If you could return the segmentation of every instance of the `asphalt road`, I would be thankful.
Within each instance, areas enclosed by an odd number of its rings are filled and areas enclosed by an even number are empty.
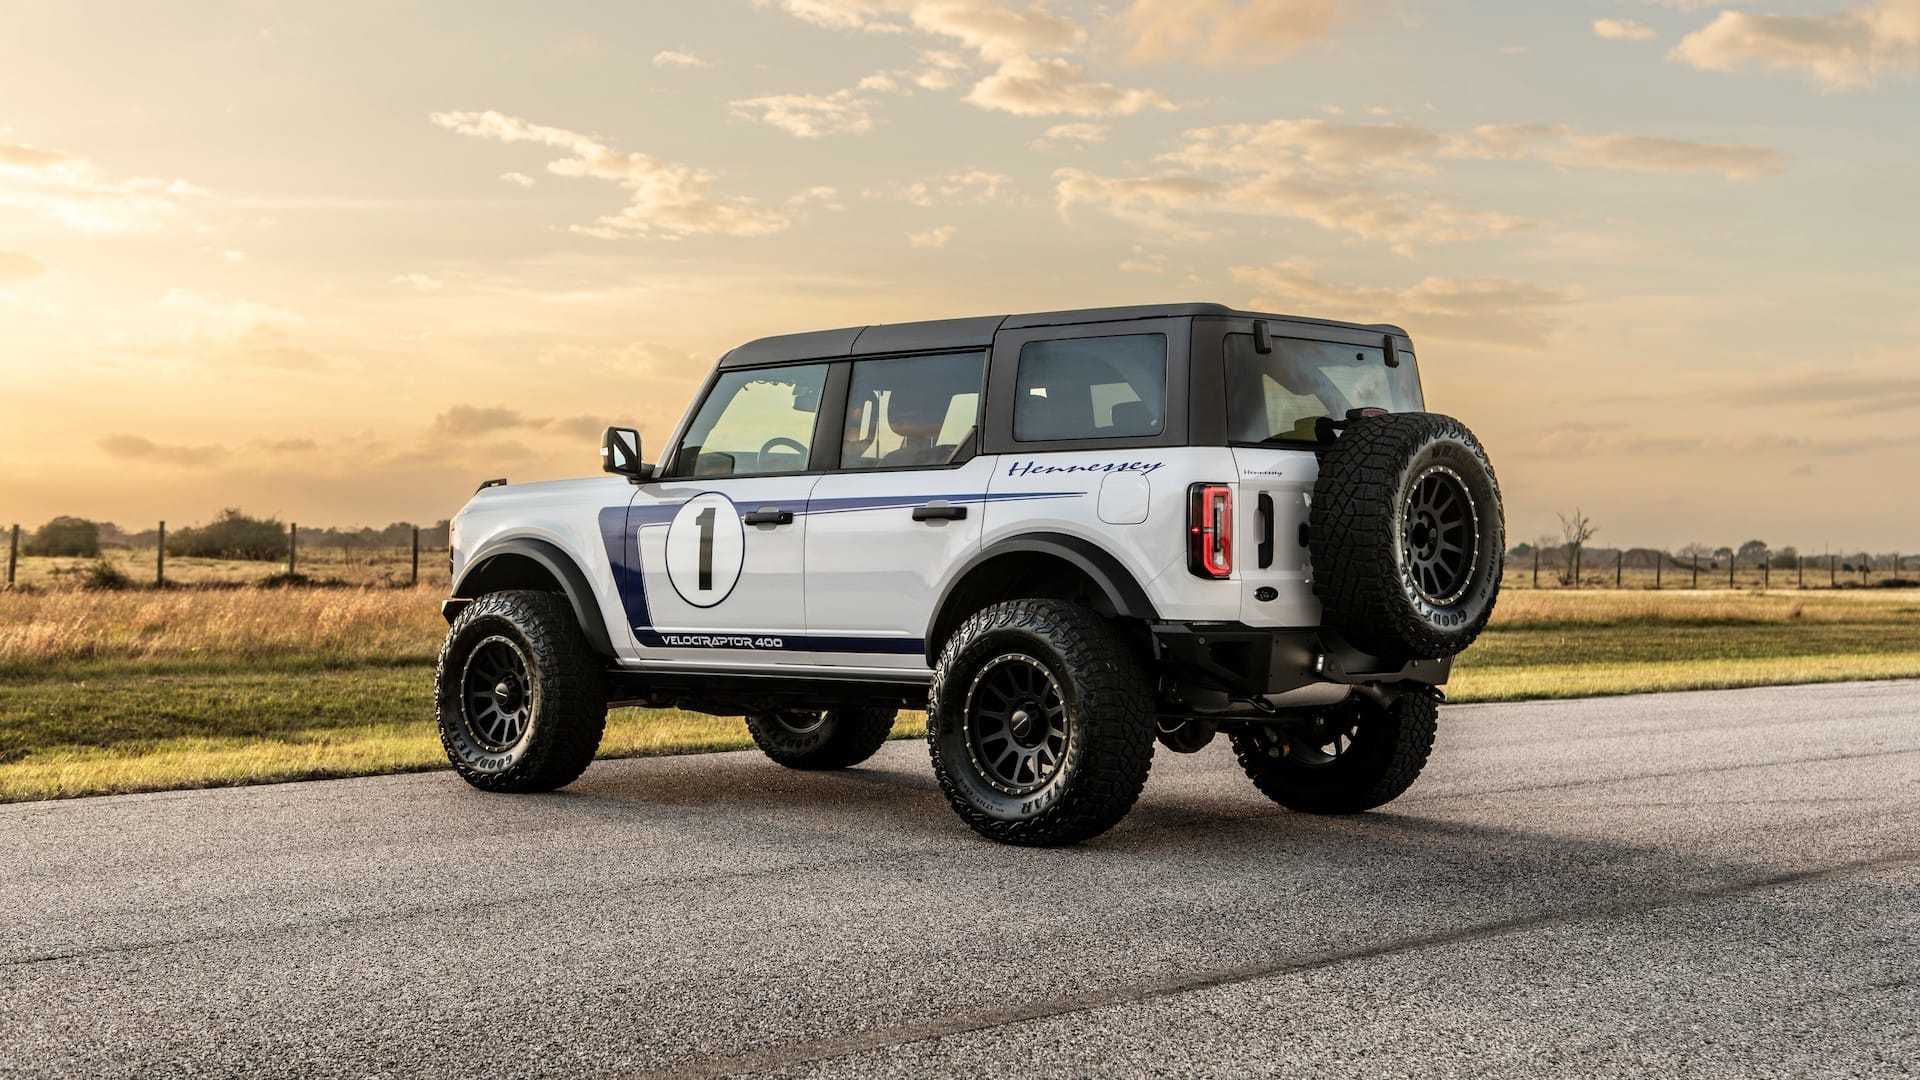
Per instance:
[[[790,1075],[1574,1075],[1909,1076],[1920,1064],[1920,683],[1901,682],[1448,708],[1429,773],[1391,808],[1355,819],[1318,819],[1273,808],[1237,772],[1223,742],[1192,758],[1161,752],[1143,802],[1119,829],[1076,850],[1020,851],[976,840],[940,800],[920,744],[892,744],[870,765],[839,775],[792,774],[751,753],[599,763],[570,791],[541,797],[483,796],[446,773],[0,806],[0,1075],[622,1075],[769,1072]]]

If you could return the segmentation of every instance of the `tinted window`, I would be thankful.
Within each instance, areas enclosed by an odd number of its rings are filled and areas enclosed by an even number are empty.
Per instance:
[[[1021,348],[1013,419],[1015,439],[1021,441],[1155,436],[1165,429],[1167,338],[1159,334],[1148,334],[1029,342]]]
[[[1261,355],[1254,350],[1252,334],[1234,334],[1226,336],[1225,359],[1231,441],[1246,443],[1273,441],[1317,441],[1316,422],[1320,417],[1343,418],[1349,409],[1375,407],[1394,412],[1411,412],[1425,409],[1416,366],[1410,353],[1399,353],[1400,366],[1387,367],[1383,348],[1275,338],[1272,353]]]
[[[853,365],[840,465],[845,469],[947,465],[967,442],[978,421],[985,352],[861,361]]]
[[[723,373],[702,405],[681,444],[670,475],[677,477],[704,477],[802,472],[808,468],[815,424],[827,369],[825,364]]]

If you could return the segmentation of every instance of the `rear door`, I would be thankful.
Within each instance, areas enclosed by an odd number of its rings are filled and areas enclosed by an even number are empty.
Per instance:
[[[1239,476],[1239,499],[1235,509],[1242,621],[1255,626],[1318,626],[1322,613],[1312,588],[1313,571],[1308,544],[1312,493],[1318,474],[1319,427],[1327,420],[1343,418],[1349,408],[1376,407],[1400,412],[1424,409],[1411,350],[1403,346],[1394,349],[1395,366],[1389,366],[1384,337],[1356,331],[1347,342],[1271,336],[1271,352],[1260,353],[1249,322],[1243,332],[1228,331],[1223,342],[1230,439]]]
[[[840,667],[925,668],[923,636],[947,570],[967,559],[979,547],[985,495],[994,460],[977,454],[986,364],[985,350],[976,350],[851,361],[843,428],[833,465],[813,487],[807,508],[806,585],[810,646],[823,662]]]

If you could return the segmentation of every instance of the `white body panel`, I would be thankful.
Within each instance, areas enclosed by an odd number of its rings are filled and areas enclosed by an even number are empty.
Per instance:
[[[1319,472],[1317,456],[1306,450],[1241,447],[1233,449],[1239,480],[1235,510],[1235,533],[1239,539],[1235,561],[1241,605],[1237,618],[1251,626],[1318,627],[1322,610],[1312,588],[1312,570],[1309,551],[1303,543],[1313,488]],[[1260,543],[1268,533],[1262,514],[1261,494],[1269,497],[1274,519],[1271,526],[1272,546],[1268,565],[1262,566]],[[1258,594],[1262,587],[1274,589],[1275,599],[1262,601]]]
[[[822,476],[812,491],[807,514],[806,587],[808,629],[819,661],[836,667],[848,665],[925,670],[923,636],[948,577],[979,550],[988,482],[998,458],[980,456],[957,468],[849,472]],[[834,640],[841,639],[890,639],[901,644],[899,651],[854,653],[832,648]],[[965,518],[915,521],[915,507],[941,505],[965,508]]]

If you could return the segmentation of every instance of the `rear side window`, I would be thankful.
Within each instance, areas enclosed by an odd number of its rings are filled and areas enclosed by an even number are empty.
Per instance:
[[[1156,436],[1163,432],[1166,418],[1167,338],[1160,333],[1027,342],[1020,351],[1012,431],[1017,441],[1039,441]]]
[[[974,434],[978,423],[986,353],[969,353],[859,361],[853,364],[840,459],[841,469],[859,469],[942,466],[950,464]]]
[[[1424,404],[1416,366],[1411,353],[1399,353],[1399,367],[1387,367],[1384,348],[1275,338],[1272,353],[1257,354],[1251,334],[1229,334],[1225,340],[1225,369],[1231,441],[1238,443],[1287,442],[1317,442],[1317,421],[1323,417],[1341,419],[1350,409],[1375,407],[1394,412],[1423,411]]]

